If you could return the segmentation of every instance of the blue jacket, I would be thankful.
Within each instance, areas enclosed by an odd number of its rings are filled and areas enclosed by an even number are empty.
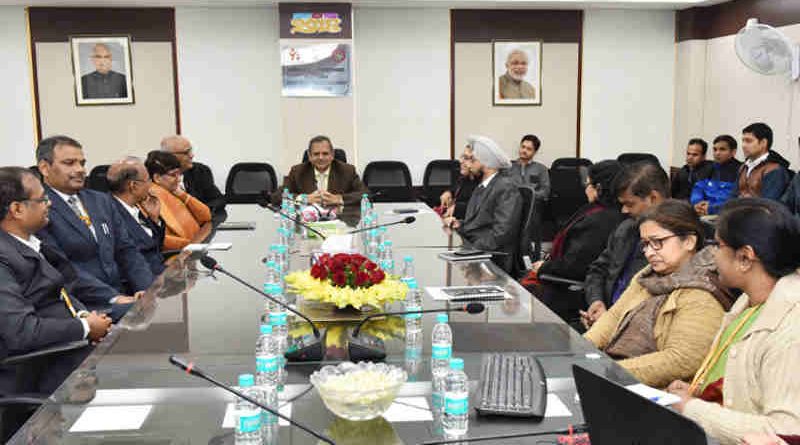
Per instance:
[[[118,213],[130,238],[137,247],[139,251],[148,264],[154,276],[161,274],[165,268],[163,263],[164,259],[161,253],[165,232],[163,225],[158,225],[149,220],[149,218],[146,219],[147,227],[152,231],[153,235],[151,236],[147,234],[138,221],[136,221],[122,204],[112,196],[112,201],[115,209]]]
[[[75,214],[66,202],[50,187],[45,188],[52,202],[49,224],[36,235],[50,246],[66,256],[78,271],[82,278],[94,282],[95,286],[108,288],[109,293],[124,294],[128,295],[148,288],[154,279],[153,275],[147,263],[131,240],[118,213],[114,208],[110,195],[91,190],[81,190],[78,196],[91,219],[97,237],[97,241],[87,226]],[[104,310],[110,307],[109,301],[92,301],[83,297],[82,301],[92,310]]]
[[[739,160],[733,159],[725,164],[713,163],[711,176],[707,179],[701,180],[694,184],[689,201],[694,205],[702,201],[707,201],[709,205],[708,210],[708,214],[717,214],[721,206],[728,200],[735,195],[738,187],[738,174],[741,164]]]

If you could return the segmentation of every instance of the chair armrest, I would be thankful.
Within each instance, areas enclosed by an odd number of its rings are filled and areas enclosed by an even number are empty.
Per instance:
[[[39,406],[45,403],[47,399],[46,398],[27,396],[15,396],[13,397],[0,397],[0,406],[23,405]]]
[[[0,365],[6,366],[9,365],[14,365],[34,359],[57,353],[80,349],[89,345],[88,341],[83,340],[65,343],[64,343],[23,354],[9,356],[0,361]]]
[[[584,288],[584,282],[575,280],[568,279],[548,274],[543,274],[541,275],[537,275],[538,280],[543,283],[550,283],[563,284],[568,285],[570,290],[575,291],[582,291]]]

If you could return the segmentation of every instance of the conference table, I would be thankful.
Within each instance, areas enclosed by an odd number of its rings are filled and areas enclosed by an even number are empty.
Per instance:
[[[239,374],[255,372],[254,355],[260,317],[264,313],[265,299],[218,272],[212,274],[199,263],[197,254],[179,257],[83,363],[17,433],[10,443],[123,444],[221,444],[234,442],[231,408],[234,396],[169,364],[168,356],[176,354],[224,382],[235,385]],[[488,437],[499,434],[552,431],[584,423],[570,367],[577,363],[621,384],[636,383],[630,375],[598,351],[509,276],[489,261],[449,264],[436,256],[442,251],[462,245],[458,235],[445,232],[437,215],[422,203],[381,203],[374,205],[382,223],[400,220],[411,214],[417,221],[390,227],[386,234],[393,242],[398,271],[404,255],[414,256],[416,279],[421,287],[455,285],[497,284],[513,297],[501,302],[490,302],[483,314],[451,313],[449,322],[454,334],[453,356],[463,358],[470,383],[470,407],[476,404],[482,356],[489,352],[528,352],[537,356],[545,371],[549,393],[547,417],[540,419],[480,417],[471,409],[467,437]],[[422,356],[406,354],[403,318],[376,320],[372,329],[386,331],[386,363],[405,368],[409,375],[395,403],[383,417],[363,422],[349,422],[329,412],[308,379],[320,367],[348,360],[344,333],[355,321],[329,321],[325,359],[321,362],[287,364],[287,383],[280,396],[281,412],[342,444],[415,444],[443,439],[441,430],[431,419],[430,350],[435,314],[423,315]],[[212,234],[213,243],[232,243],[230,250],[210,253],[226,269],[259,287],[267,275],[262,260],[275,240],[279,221],[268,211],[256,205],[228,205],[229,221],[255,222],[254,230],[219,230]],[[297,239],[291,254],[291,270],[308,269],[311,255],[322,243],[317,239]],[[315,444],[318,440],[295,427],[281,424],[277,444]],[[556,435],[535,438],[489,440],[484,443],[536,443],[536,439],[555,441]],[[423,303],[425,309],[445,307],[425,293]],[[340,215],[352,225],[358,221],[358,209]],[[290,329],[303,331],[296,319]],[[389,309],[402,310],[402,303],[394,303]]]

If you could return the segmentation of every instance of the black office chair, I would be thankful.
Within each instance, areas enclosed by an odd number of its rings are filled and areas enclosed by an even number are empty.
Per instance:
[[[536,207],[533,189],[526,186],[519,186],[518,189],[522,199],[522,203],[519,234],[519,244],[515,253],[512,272],[512,276],[519,278],[525,273],[526,269],[523,257],[527,256],[534,259],[535,253],[534,243],[533,240],[534,236],[535,208]]]
[[[617,156],[617,161],[624,166],[629,165],[640,162],[649,162],[654,164],[660,167],[661,165],[659,159],[655,155],[648,153],[624,153]]]
[[[585,181],[588,174],[588,167],[585,163],[563,162],[556,160],[551,167],[549,171],[551,187],[549,202],[550,217],[553,221],[556,227],[561,227],[574,213],[579,208],[588,202],[585,193]]]
[[[411,202],[415,201],[410,172],[406,164],[399,161],[375,161],[369,163],[365,168],[363,176],[364,183],[369,189],[372,196],[372,200],[376,202]]]
[[[558,158],[551,163],[551,169],[558,169],[568,167],[589,167],[593,164],[591,160],[585,158],[569,157],[565,157],[563,158]]]
[[[339,148],[335,148],[334,151],[334,159],[338,160],[344,163],[347,163],[347,158],[346,153],[343,149]],[[305,163],[309,161],[308,154],[308,150],[304,150],[303,155],[302,162]]]
[[[428,163],[425,170],[423,178],[423,199],[429,206],[434,207],[439,205],[439,198],[444,191],[455,189],[460,171],[460,164],[458,160],[441,159],[439,160],[433,160]]]
[[[110,166],[108,165],[96,165],[91,171],[88,177],[87,184],[88,188],[101,192],[109,192],[109,187],[107,177],[107,172]]]
[[[48,400],[49,394],[34,393],[26,392],[28,388],[21,388],[13,394],[0,394],[0,439],[4,444],[19,429],[35,410]],[[14,367],[22,367],[19,373],[23,375],[35,375],[42,372],[42,369],[37,369],[38,361],[53,355],[89,347],[89,343],[84,340],[55,345],[25,354],[9,356],[0,361],[0,366],[5,368]],[[17,384],[22,386],[22,381]]]
[[[275,170],[270,164],[266,163],[245,162],[236,164],[231,168],[226,181],[226,202],[230,204],[253,203],[257,203],[263,197],[265,193],[269,194],[277,189],[277,180]]]

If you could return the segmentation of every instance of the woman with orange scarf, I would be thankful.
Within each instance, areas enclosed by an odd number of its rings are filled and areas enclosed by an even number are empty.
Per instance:
[[[209,223],[211,219],[211,212],[206,205],[180,188],[181,178],[180,162],[176,156],[171,153],[156,150],[149,153],[145,164],[153,182],[152,192],[158,197],[161,204],[161,218],[165,221],[166,231],[163,248],[165,250],[179,250],[191,243],[200,231],[202,225]]]

